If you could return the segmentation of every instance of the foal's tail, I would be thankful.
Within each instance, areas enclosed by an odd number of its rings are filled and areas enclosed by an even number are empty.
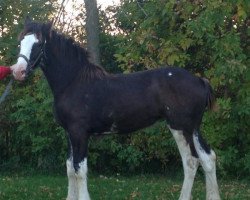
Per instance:
[[[217,109],[217,107],[214,94],[213,90],[210,84],[208,79],[205,78],[201,78],[205,85],[205,86],[207,93],[206,102],[206,106],[209,110],[216,111]]]

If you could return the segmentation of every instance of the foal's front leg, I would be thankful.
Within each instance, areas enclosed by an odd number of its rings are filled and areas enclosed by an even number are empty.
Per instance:
[[[68,183],[68,191],[67,200],[88,200],[90,199],[87,187],[87,158],[82,162],[78,165],[80,166],[78,170],[76,171],[73,166],[73,159],[71,158],[69,158],[66,163],[67,167]]]
[[[90,199],[87,187],[87,158],[84,158],[79,164],[79,168],[76,172],[76,178],[78,186],[78,200],[90,200]]]
[[[67,171],[68,181],[68,192],[67,199],[65,200],[78,200],[78,188],[76,176],[74,167],[73,166],[73,158],[72,156],[68,158],[66,162]]]
[[[73,168],[74,174],[74,179],[73,176],[71,177],[71,181],[69,178],[69,190],[68,197],[69,195],[73,196],[73,199],[80,200],[90,200],[90,199],[87,187],[87,155],[88,139],[88,135],[79,133],[74,131],[70,131],[72,132],[69,132],[69,136],[72,147],[72,156],[71,163],[68,162],[67,169],[70,169],[70,174],[71,176],[71,171]],[[76,192],[76,199],[75,196],[70,194],[75,194]],[[82,129],[77,129],[77,131],[81,130]]]

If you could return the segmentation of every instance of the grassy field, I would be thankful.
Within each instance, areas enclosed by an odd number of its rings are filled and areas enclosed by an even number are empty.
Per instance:
[[[161,200],[174,200],[178,199],[182,182],[182,178],[175,178],[167,176],[153,175],[143,175],[127,177],[116,175],[111,176],[95,175],[90,174],[88,182],[89,184],[89,190],[92,200]],[[67,190],[67,179],[65,176],[41,175],[34,175],[30,176],[16,175],[9,176],[5,175],[0,175],[0,200],[61,200],[65,199]],[[233,180],[219,180],[220,190],[222,199],[235,200],[250,200],[250,183],[245,181]],[[193,200],[205,200],[205,187],[203,177],[199,176],[195,181],[195,184],[193,190]]]

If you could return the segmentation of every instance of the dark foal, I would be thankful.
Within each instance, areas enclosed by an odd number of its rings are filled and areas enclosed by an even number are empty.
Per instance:
[[[16,79],[23,80],[39,63],[47,79],[54,96],[55,115],[58,121],[68,134],[70,155],[67,160],[68,188],[68,200],[86,200],[90,199],[87,188],[87,152],[88,140],[91,135],[114,133],[120,134],[129,133],[148,126],[160,119],[165,119],[177,143],[182,159],[184,171],[184,181],[180,196],[182,200],[190,199],[194,179],[199,163],[204,168],[206,179],[207,199],[220,200],[218,189],[215,164],[216,156],[201,136],[199,129],[205,109],[212,107],[213,101],[212,90],[208,82],[201,78],[192,75],[184,69],[172,67],[151,70],[123,75],[108,74],[102,67],[95,65],[89,61],[87,52],[73,41],[51,29],[51,24],[46,24],[34,22],[27,19],[23,31],[20,35],[21,47],[19,57],[13,73]]]

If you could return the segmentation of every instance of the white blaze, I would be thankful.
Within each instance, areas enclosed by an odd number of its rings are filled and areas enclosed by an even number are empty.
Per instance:
[[[24,55],[25,56],[29,59],[30,59],[31,52],[32,48],[33,45],[38,42],[38,40],[35,35],[36,34],[29,34],[31,35],[27,35],[21,40],[20,47],[20,54]],[[11,67],[12,71],[13,69],[13,74],[15,78],[15,79],[20,80],[24,80],[25,76],[25,71],[27,67],[28,64],[24,58],[20,57],[19,57],[16,64]]]

